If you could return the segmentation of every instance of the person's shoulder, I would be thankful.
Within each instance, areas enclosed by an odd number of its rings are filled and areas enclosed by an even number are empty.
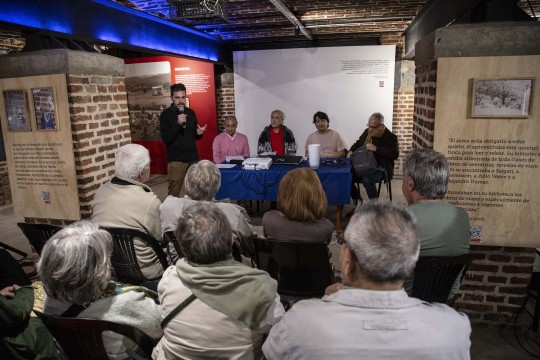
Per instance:
[[[263,220],[266,219],[268,220],[273,219],[279,219],[284,218],[284,215],[278,210],[271,210],[266,212],[265,212],[263,216]]]
[[[422,302],[419,306],[419,311],[427,318],[431,319],[431,321],[437,322],[441,324],[445,324],[446,328],[452,328],[452,326],[458,326],[470,329],[470,321],[466,314],[458,311],[445,304],[440,303],[436,303]]]
[[[395,134],[387,128],[385,128],[384,135],[388,136],[389,137],[397,139],[397,135]]]
[[[247,136],[245,134],[238,132],[236,132],[237,136],[239,137],[247,140]]]

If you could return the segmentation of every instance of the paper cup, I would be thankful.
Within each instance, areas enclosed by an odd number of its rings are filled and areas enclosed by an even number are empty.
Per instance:
[[[309,164],[312,169],[318,169],[320,164],[320,149],[321,145],[319,144],[311,144],[307,146],[309,147],[308,148]]]

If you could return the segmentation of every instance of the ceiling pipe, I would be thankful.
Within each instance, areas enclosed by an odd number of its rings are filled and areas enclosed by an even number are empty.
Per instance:
[[[295,25],[298,30],[309,40],[313,40],[312,36],[310,33],[304,26],[281,1],[282,0],[268,0],[280,11],[281,11],[284,16]]]

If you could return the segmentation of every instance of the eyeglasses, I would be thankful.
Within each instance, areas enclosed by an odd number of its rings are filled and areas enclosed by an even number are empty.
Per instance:
[[[375,129],[379,127],[379,125],[373,126],[368,125],[370,124],[366,124],[366,127],[371,129]]]
[[[341,247],[345,246],[346,244],[346,242],[342,234],[341,234],[336,237],[336,243]]]

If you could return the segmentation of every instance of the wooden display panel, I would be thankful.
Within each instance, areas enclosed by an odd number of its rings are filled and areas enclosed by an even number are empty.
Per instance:
[[[524,118],[471,118],[472,79],[509,78],[523,78],[532,79],[532,94],[539,94],[538,83],[540,76],[540,56],[509,56],[504,57],[442,58],[438,60],[437,77],[434,148],[447,155],[451,166],[451,175],[447,200],[468,210],[471,222],[471,241],[487,245],[526,247],[540,247],[539,226],[540,184],[537,180],[540,174],[540,137],[540,97],[532,95],[531,116]]]
[[[80,212],[72,139],[65,74],[0,79],[0,91],[23,90],[28,98],[28,131],[8,131],[7,113],[4,96],[0,96],[0,116],[6,152],[14,212],[17,216],[38,218],[72,220],[80,220]]]

